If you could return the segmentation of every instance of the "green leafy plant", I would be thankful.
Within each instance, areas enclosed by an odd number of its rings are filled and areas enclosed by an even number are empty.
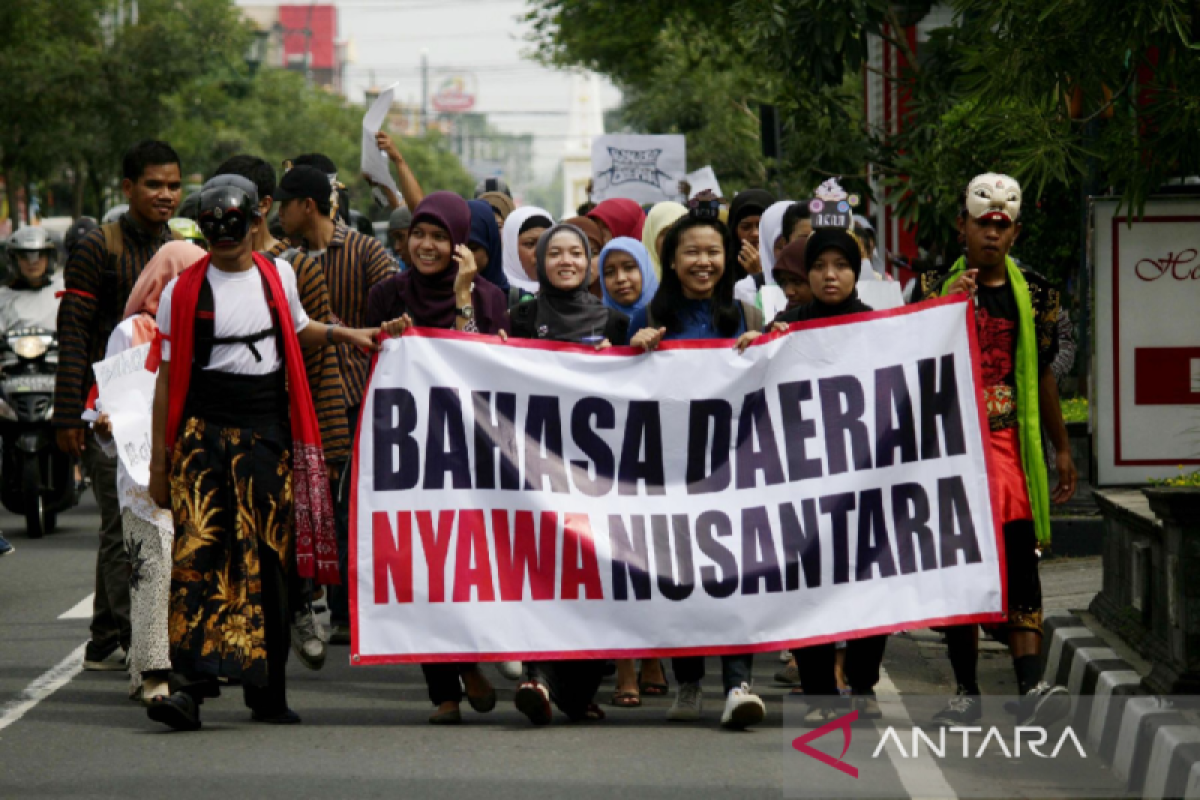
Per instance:
[[[1195,470],[1189,473],[1184,472],[1184,467],[1180,464],[1179,469],[1180,474],[1171,478],[1159,479],[1150,479],[1149,484],[1159,487],[1177,487],[1200,488],[1200,470]]]
[[[1075,422],[1084,422],[1088,421],[1088,415],[1089,411],[1087,398],[1077,397],[1061,400],[1061,406],[1064,422],[1070,423]]]

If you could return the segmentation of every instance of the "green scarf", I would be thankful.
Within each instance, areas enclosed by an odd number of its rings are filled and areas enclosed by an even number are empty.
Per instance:
[[[1007,276],[1015,298],[1018,310],[1018,331],[1015,376],[1017,401],[1018,431],[1022,462],[1038,543],[1045,548],[1050,544],[1051,535],[1049,508],[1048,478],[1042,449],[1039,407],[1039,385],[1038,352],[1032,304],[1027,281],[1012,259],[1006,257]],[[960,256],[943,284],[942,295],[948,294],[950,285],[967,269],[965,258]]]

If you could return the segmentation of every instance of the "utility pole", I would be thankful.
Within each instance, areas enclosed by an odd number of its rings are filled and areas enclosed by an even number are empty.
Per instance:
[[[428,132],[429,126],[429,92],[428,69],[428,59],[427,50],[422,47],[421,54],[422,99],[421,108],[421,134],[423,135]]]

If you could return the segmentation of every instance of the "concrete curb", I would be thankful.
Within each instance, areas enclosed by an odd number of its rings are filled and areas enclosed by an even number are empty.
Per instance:
[[[1045,681],[1067,687],[1072,697],[1071,723],[1077,733],[1125,785],[1130,794],[1148,799],[1200,797],[1200,727],[1185,718],[1169,699],[1148,694],[1138,671],[1122,658],[1077,615],[1053,610],[1045,615],[1042,648]],[[1087,704],[1078,700],[1082,697],[1091,698]]]

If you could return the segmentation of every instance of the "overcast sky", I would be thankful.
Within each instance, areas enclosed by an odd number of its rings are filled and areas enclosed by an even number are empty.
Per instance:
[[[372,81],[381,88],[397,81],[396,99],[419,104],[421,96],[420,50],[429,52],[431,94],[436,87],[439,70],[465,68],[476,76],[479,88],[475,111],[489,113],[490,122],[503,131],[535,134],[535,167],[539,180],[548,180],[560,159],[567,130],[571,83],[568,74],[546,69],[521,56],[530,46],[522,40],[528,26],[519,21],[526,8],[525,0],[332,0],[339,9],[339,38],[353,41],[355,61],[347,70],[344,86],[351,99],[359,102]],[[621,94],[604,80],[601,104],[606,109],[619,104]],[[270,0],[238,0],[239,5],[268,5]]]

